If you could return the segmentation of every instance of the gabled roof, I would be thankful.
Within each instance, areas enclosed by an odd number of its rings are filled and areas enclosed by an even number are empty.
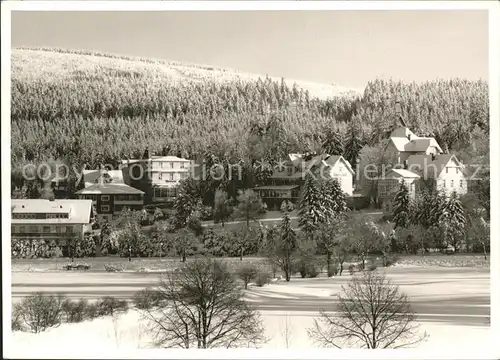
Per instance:
[[[12,199],[11,204],[12,214],[16,213],[20,214],[25,213],[68,213],[70,218],[44,219],[12,219],[12,224],[86,224],[90,223],[90,218],[92,207],[92,200],[63,199],[59,199],[52,201],[41,199]]]
[[[115,195],[126,194],[135,195],[144,194],[144,192],[142,191],[122,183],[97,183],[76,192],[77,195],[86,195],[103,194],[107,195],[108,194],[117,194]]]
[[[190,162],[190,160],[183,158],[182,158],[175,156],[152,156],[151,159],[153,161],[163,161],[182,162]]]
[[[391,134],[390,138],[390,142],[392,142],[398,151],[403,152],[424,152],[430,147],[436,147],[441,153],[443,152],[441,148],[435,139],[430,137],[421,137],[417,136],[406,127],[399,127],[394,130]]]
[[[335,167],[337,163],[341,162],[342,163],[343,163],[348,170],[353,176],[355,173],[351,165],[343,156],[337,155],[335,156],[333,155],[331,156],[325,160],[323,160],[324,163],[332,167]]]
[[[83,170],[82,175],[83,173],[83,180],[85,184],[85,187],[87,187],[100,182],[107,183],[107,182],[112,183],[124,183],[123,169],[119,170],[113,170],[101,169],[103,170],[97,169],[99,170]]]
[[[289,174],[286,172],[277,173],[276,170],[271,176],[271,178],[280,178],[293,179],[302,178],[304,172],[309,169],[313,170],[319,166],[331,167],[331,168],[335,167],[337,163],[342,162],[351,174],[354,174],[354,171],[351,166],[349,162],[340,155],[336,155],[322,154],[313,156],[310,160],[304,162],[303,155],[297,154],[289,154],[289,158],[295,160],[291,160],[283,162],[282,165],[287,166],[291,165],[296,166],[303,165],[299,171],[292,174]]]
[[[384,178],[387,179],[398,179],[402,178],[411,179],[417,179],[421,177],[417,174],[411,171],[403,169],[392,169],[386,173]]]
[[[454,154],[442,154],[436,156],[434,160],[433,160],[431,155],[413,155],[409,156],[407,160],[408,168],[413,171],[417,172],[422,173],[425,178],[435,178],[439,177],[445,168],[450,166],[449,163],[451,162],[455,162],[457,167],[464,171],[464,167],[458,160]]]
[[[426,151],[429,147],[436,147],[442,154],[442,150],[441,148],[434,138],[428,138],[418,137],[414,139],[413,139],[406,144],[404,148],[405,148],[405,151],[410,152],[422,152]]]

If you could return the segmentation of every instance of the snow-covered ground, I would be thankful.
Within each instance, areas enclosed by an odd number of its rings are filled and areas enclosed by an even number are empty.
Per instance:
[[[55,351],[62,356],[101,356],[102,352],[117,351],[128,351],[151,348],[151,338],[145,330],[145,323],[136,310],[130,310],[126,313],[115,317],[110,316],[75,324],[64,324],[39,334],[13,332],[10,347],[16,351],[8,354],[17,357],[50,357]],[[316,347],[308,336],[307,331],[312,325],[317,312],[293,311],[288,312],[263,310],[261,314],[268,340],[262,347],[266,349],[312,349]],[[450,301],[455,297],[489,292],[489,282],[478,277],[477,281],[457,281],[458,275],[451,272],[449,274],[441,273],[431,277],[427,272],[425,285],[419,285],[420,279],[407,279],[404,273],[392,272],[391,276],[410,297],[418,301],[420,297],[441,299],[449,297]],[[429,335],[427,341],[419,345],[418,350],[431,351],[450,349],[457,351],[465,351],[470,348],[483,349],[488,348],[492,339],[488,326],[454,325],[443,323],[423,321],[420,329]],[[289,283],[277,282],[261,288],[251,287],[246,296],[252,302],[260,302],[263,298],[288,299],[304,295],[325,298],[336,294],[340,289],[340,280],[314,279],[297,279]],[[475,274],[469,274],[473,279]],[[444,287],[443,280],[447,283]],[[347,275],[343,281],[347,281]]]
[[[151,338],[145,330],[145,324],[138,312],[134,310],[130,311],[114,318],[109,316],[94,320],[75,324],[63,324],[58,327],[39,334],[16,332],[12,334],[11,348],[16,350],[12,355],[17,357],[50,356],[54,350],[59,354],[85,356],[89,350],[91,354],[96,348],[101,351],[151,349]],[[261,313],[266,332],[266,337],[270,340],[261,347],[267,349],[307,349],[316,348],[315,344],[308,338],[307,329],[313,325],[314,314],[310,313],[295,312],[291,313],[273,312],[266,311]],[[489,327],[453,326],[427,322],[421,324],[421,329],[430,336],[427,341],[419,345],[419,350],[467,349],[472,347],[480,349],[489,346],[491,339]]]

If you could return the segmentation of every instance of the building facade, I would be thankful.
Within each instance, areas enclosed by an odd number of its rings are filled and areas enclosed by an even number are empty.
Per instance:
[[[468,182],[465,168],[455,155],[443,153],[441,148],[434,138],[426,137],[419,137],[414,134],[405,126],[400,126],[393,131],[385,148],[386,156],[392,159],[394,168],[379,179],[377,185],[378,197],[385,211],[392,212],[392,202],[402,182],[406,184],[412,198],[423,189],[431,187],[443,192],[448,196],[455,192],[459,195],[467,194]]]
[[[84,199],[91,200],[93,206],[95,210],[96,216],[106,219],[110,221],[116,219],[121,211],[126,208],[133,210],[141,210],[144,205],[144,192],[134,188],[125,184],[119,184],[107,183],[105,184],[94,184],[76,192],[79,199]]]
[[[91,200],[52,200],[54,201],[39,199],[15,199],[11,201],[11,214],[12,218],[11,227],[11,233],[12,239],[25,240],[34,239],[55,240],[58,244],[63,246],[67,245],[69,241],[78,240],[83,240],[84,236],[91,235],[94,218]]]
[[[270,176],[265,185],[253,188],[255,189],[269,208],[279,208],[282,202],[286,200],[296,203],[299,200],[302,186],[308,173],[319,180],[330,181],[337,180],[346,195],[351,196],[353,192],[353,176],[354,172],[349,163],[341,156],[332,156],[325,154],[310,156],[298,154],[290,154],[288,160],[275,167],[272,175]]]
[[[154,156],[148,159],[130,160],[123,160],[122,163],[125,167],[126,179],[127,184],[139,189],[145,193],[145,203],[160,203],[172,201],[177,195],[177,189],[181,180],[187,179],[190,175],[192,170],[193,162],[190,160],[174,156]]]

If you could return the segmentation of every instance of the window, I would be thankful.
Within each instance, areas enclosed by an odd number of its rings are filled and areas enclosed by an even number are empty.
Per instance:
[[[174,168],[174,164],[172,161],[170,164],[171,169],[172,168]]]
[[[51,226],[50,232],[52,233],[56,233],[57,231],[55,230],[59,227],[53,226]]]
[[[446,173],[448,173],[448,167],[446,167]]]
[[[460,187],[463,188],[464,186],[464,181],[462,180],[460,180]]]
[[[159,173],[159,176],[158,174],[159,178],[158,176],[159,180],[162,180],[162,173]]]
[[[19,228],[19,232],[22,233],[26,232],[25,231],[25,226],[20,226]]]
[[[172,173],[170,173],[170,180],[173,181],[174,179],[174,174]]]
[[[43,231],[41,232],[46,233],[50,233],[50,226],[43,226]]]
[[[447,188],[446,187],[446,180],[443,180],[443,187]]]
[[[109,212],[110,208],[109,205],[101,205],[101,212]]]
[[[37,233],[38,231],[38,226],[30,226],[29,228],[31,233]]]
[[[180,168],[183,169],[184,169],[184,164],[182,161],[180,164]]]
[[[106,202],[110,200],[110,196],[108,195],[102,195],[101,197],[101,201],[105,201]]]
[[[56,232],[59,233],[61,233],[64,228],[63,228],[59,226],[56,227]]]
[[[291,175],[293,170],[293,167],[287,167],[288,174]]]
[[[459,172],[459,171],[458,167],[454,168],[456,169],[456,174],[460,173]]]
[[[160,168],[163,168],[163,162],[160,162]]]

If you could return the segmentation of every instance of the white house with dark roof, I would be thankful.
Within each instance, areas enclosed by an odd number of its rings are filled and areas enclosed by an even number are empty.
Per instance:
[[[464,165],[460,163],[460,162],[454,154],[443,154],[438,156],[428,155],[413,155],[407,158],[407,166],[410,171],[420,175],[423,180],[428,182],[437,189],[444,191],[448,196],[455,192],[460,195],[467,194],[467,178]]]
[[[404,182],[410,190],[410,196],[414,197],[421,189],[425,183],[429,186],[442,190],[445,194],[450,195],[454,192],[460,195],[467,193],[467,176],[465,168],[454,154],[445,154],[440,146],[434,138],[416,136],[406,125],[402,117],[399,103],[397,103],[397,111],[400,124],[396,124],[385,147],[386,156],[393,159],[395,167],[378,180],[378,196],[382,201],[384,208],[391,207],[392,201],[400,183]]]
[[[421,137],[417,136],[406,127],[397,127],[391,134],[385,149],[386,154],[395,160],[396,163],[403,163],[407,160],[409,156],[416,155],[434,155],[436,156],[444,152],[434,138],[428,137]]]
[[[64,200],[24,199],[13,199],[11,202],[11,235],[13,239],[38,239],[55,240],[61,245],[67,245],[67,242],[76,239],[82,240],[84,236],[91,234],[94,217],[91,200]]]

